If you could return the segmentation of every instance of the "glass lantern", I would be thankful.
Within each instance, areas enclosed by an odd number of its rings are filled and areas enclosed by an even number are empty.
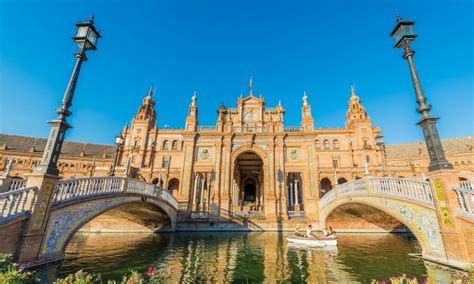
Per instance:
[[[121,134],[118,134],[115,138],[115,143],[117,146],[121,146],[123,143],[123,138]]]
[[[76,24],[77,29],[76,36],[72,38],[80,48],[85,51],[88,50],[95,50],[97,41],[101,36],[100,35],[96,29],[94,25],[92,18],[90,21],[83,23],[80,22]]]
[[[390,35],[393,39],[394,47],[400,48],[404,48],[408,44],[414,40],[417,36],[414,31],[414,23],[416,22],[411,21],[407,21],[400,19],[399,18],[396,25]]]

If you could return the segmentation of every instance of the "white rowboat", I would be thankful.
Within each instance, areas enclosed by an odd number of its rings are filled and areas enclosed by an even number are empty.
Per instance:
[[[299,244],[303,244],[308,246],[317,247],[333,246],[337,246],[337,238],[332,236],[332,237],[313,238],[308,238],[296,236],[290,236],[286,238],[288,242]]]

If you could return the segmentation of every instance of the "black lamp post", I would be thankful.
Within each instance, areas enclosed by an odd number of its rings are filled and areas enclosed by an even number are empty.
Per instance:
[[[378,146],[381,152],[382,160],[383,175],[386,176],[387,176],[386,162],[385,155],[385,146],[383,136],[380,134],[375,137],[375,140],[377,146]]]
[[[416,22],[403,20],[400,16],[397,16],[397,22],[393,30],[390,35],[394,41],[394,47],[403,49],[404,51],[403,56],[408,62],[414,87],[418,105],[417,112],[421,114],[422,118],[417,124],[422,128],[426,145],[430,159],[430,163],[428,167],[429,172],[441,169],[451,169],[454,167],[446,159],[436,125],[436,121],[440,118],[431,116],[429,113],[431,106],[425,103],[427,100],[425,96],[417,73],[415,67],[413,57],[415,51],[410,48],[411,43],[415,40],[417,36],[414,32],[414,23]]]
[[[74,93],[78,78],[82,62],[87,60],[85,52],[89,50],[96,50],[96,45],[97,41],[100,36],[94,25],[94,17],[92,16],[88,22],[82,23],[80,22],[76,24],[77,30],[76,36],[72,38],[78,45],[80,49],[75,55],[77,59],[69,82],[62,100],[62,106],[56,110],[58,115],[57,119],[50,121],[51,129],[40,165],[35,168],[34,172],[57,176],[59,172],[57,164],[66,132],[71,126],[67,122],[67,117],[71,115],[69,108],[71,107]]]
[[[117,146],[116,153],[112,170],[111,175],[112,176],[116,175],[115,174],[115,170],[117,165],[119,154],[120,149],[123,144],[123,138],[120,132],[115,138],[115,145]]]

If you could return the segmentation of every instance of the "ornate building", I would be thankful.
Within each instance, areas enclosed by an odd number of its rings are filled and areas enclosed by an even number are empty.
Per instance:
[[[349,99],[345,127],[338,129],[324,129],[315,127],[308,96],[304,92],[301,109],[301,125],[294,127],[285,126],[284,121],[285,110],[281,103],[274,107],[266,107],[264,98],[253,96],[251,81],[248,96],[238,98],[235,107],[220,106],[217,110],[216,124],[212,126],[201,126],[198,122],[198,105],[196,93],[192,97],[183,129],[158,129],[152,89],[146,95],[131,122],[122,129],[123,143],[118,152],[116,173],[129,175],[164,186],[180,201],[180,219],[207,217],[211,218],[250,215],[270,221],[279,219],[286,220],[295,218],[318,219],[318,200],[335,185],[369,175],[376,176],[384,175],[423,178],[429,162],[424,144],[406,144],[386,146],[380,143],[381,129],[373,124],[353,86]],[[111,146],[65,142],[58,167],[64,177],[102,175],[111,174],[116,148]],[[10,158],[16,160],[10,174],[20,177],[28,173],[41,158],[41,151],[44,147],[44,139],[39,139],[5,135],[0,135],[0,169],[5,170]],[[473,138],[469,137],[444,141],[447,158],[468,177],[473,173]]]

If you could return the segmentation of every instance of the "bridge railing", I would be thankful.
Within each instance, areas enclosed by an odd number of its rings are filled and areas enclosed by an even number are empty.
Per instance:
[[[26,187],[26,180],[22,179],[12,179],[8,187],[9,192],[10,190],[14,190],[24,188]]]
[[[462,215],[468,216],[469,217],[474,218],[474,184],[468,181],[460,181],[460,185],[458,186],[453,186],[450,188],[456,192],[460,208],[459,207],[458,212]]]
[[[57,182],[53,199],[54,204],[86,196],[91,196],[119,192],[123,191],[123,184],[126,179],[119,177],[88,177],[86,178],[81,178],[60,180]]]
[[[8,191],[9,192],[0,193],[0,221],[12,218],[24,214],[30,213],[37,199],[38,187],[31,187],[29,188],[25,188]]]
[[[385,195],[398,198],[411,200],[430,206],[434,206],[434,201],[430,183],[427,181],[423,181],[411,179],[388,177],[372,177],[370,178],[357,180],[338,185],[331,190],[320,199],[320,209],[340,196],[367,195]]]
[[[56,184],[53,200],[54,204],[58,204],[67,201],[79,198],[93,196],[123,192],[127,192],[141,194],[162,199],[172,205],[176,209],[178,208],[178,204],[175,198],[168,192],[153,184],[134,179],[129,179],[122,177],[89,177],[85,178],[81,178],[60,180]]]

